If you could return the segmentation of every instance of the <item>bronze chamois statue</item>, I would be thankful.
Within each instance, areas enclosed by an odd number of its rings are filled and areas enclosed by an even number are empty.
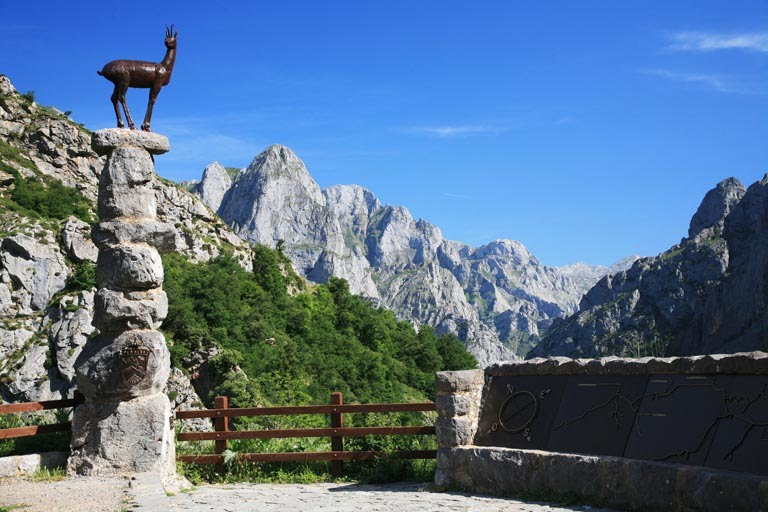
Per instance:
[[[132,60],[115,60],[108,63],[97,74],[103,76],[115,85],[111,98],[117,119],[117,128],[125,128],[123,123],[117,101],[121,103],[130,129],[135,129],[125,98],[128,87],[150,89],[148,106],[141,129],[145,131],[151,131],[150,124],[153,107],[161,88],[169,83],[175,62],[178,32],[173,32],[173,24],[170,28],[166,27],[165,45],[167,49],[165,57],[160,63]]]

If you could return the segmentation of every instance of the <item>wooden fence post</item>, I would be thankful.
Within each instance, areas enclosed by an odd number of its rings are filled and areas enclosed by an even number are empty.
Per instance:
[[[214,418],[214,428],[216,432],[229,432],[229,418],[225,416]],[[216,409],[228,409],[228,397],[224,396],[216,396],[214,405]],[[228,440],[226,439],[215,441],[215,453],[221,455],[228,447]],[[225,463],[221,462],[216,464],[215,469],[218,472],[222,473],[226,471]]]
[[[343,428],[343,414],[340,412],[333,412],[330,416],[330,424],[331,428]],[[333,460],[331,463],[331,475],[334,477],[341,477],[343,473],[343,460]],[[332,451],[344,451],[344,447],[343,436],[331,436],[331,447]],[[343,396],[341,392],[331,393],[330,401],[330,405],[343,405]]]

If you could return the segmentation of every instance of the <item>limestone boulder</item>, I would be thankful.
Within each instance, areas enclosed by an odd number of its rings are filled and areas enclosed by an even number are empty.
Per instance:
[[[95,332],[95,328],[91,325],[94,299],[94,293],[91,289],[77,294],[64,295],[57,304],[49,309],[47,319],[50,323],[48,338],[55,355],[56,368],[58,373],[57,377],[64,381],[61,386],[62,396],[69,396],[76,385],[74,365],[76,360],[86,343],[89,336]]]
[[[204,404],[196,392],[188,376],[180,368],[172,368],[166,387],[165,391],[169,398],[174,411],[200,410],[205,408]],[[213,430],[212,420],[205,418],[194,418],[192,419],[176,419],[175,423],[180,426],[183,431],[203,432]]]
[[[145,243],[155,248],[161,252],[171,252],[177,250],[180,244],[177,232],[171,224],[153,221],[134,222],[104,221],[94,226],[91,234],[94,242],[98,247],[107,248],[119,245],[127,245]]]
[[[0,242],[0,270],[7,276],[10,286],[10,294],[12,301],[18,308],[17,313],[28,314],[45,310],[54,294],[65,287],[70,272],[62,253],[56,245],[50,243],[44,238],[39,239],[23,234],[19,234],[6,238]],[[9,294],[0,294],[0,301],[3,295]]]
[[[156,329],[160,327],[168,312],[168,301],[166,293],[159,288],[135,291],[126,291],[107,288],[100,288],[96,294],[94,312],[94,326],[102,332],[110,332],[137,329]]]
[[[148,289],[162,286],[164,275],[161,257],[156,249],[148,246],[133,245],[135,246],[119,246],[102,250],[99,255],[96,271],[97,286],[132,289]]]
[[[146,186],[141,186],[131,190],[107,191],[101,193],[98,205],[98,213],[100,218],[105,220],[126,219],[147,219],[154,218],[157,208],[155,195],[152,189]]]
[[[91,144],[94,150],[98,153],[104,155],[109,154],[111,151],[113,155],[124,148],[136,149],[141,148],[150,154],[158,155],[168,152],[170,148],[170,144],[168,138],[158,133],[135,130],[129,130],[117,128],[111,129],[102,129],[93,133],[91,140]]]
[[[91,240],[91,226],[85,222],[71,215],[63,225],[61,232],[61,245],[68,257],[75,262],[89,261],[95,263],[98,255],[98,249]]]

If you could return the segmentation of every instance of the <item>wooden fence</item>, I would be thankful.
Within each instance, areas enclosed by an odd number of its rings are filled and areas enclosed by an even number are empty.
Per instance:
[[[19,403],[0,405],[0,415],[14,414],[18,413],[47,410],[54,410],[64,408],[73,407],[81,403],[83,399],[81,395],[76,395],[76,398],[70,399],[48,401]],[[17,438],[57,432],[71,431],[71,422],[64,422],[54,424],[16,427],[12,428],[0,429],[0,439],[4,439]]]
[[[224,461],[223,453],[228,447],[228,441],[235,439],[265,439],[311,437],[331,437],[331,451],[319,452],[256,453],[238,454],[238,460],[254,462],[290,462],[331,461],[331,472],[333,476],[342,476],[344,460],[369,460],[381,458],[428,459],[436,457],[436,450],[405,450],[389,453],[374,451],[344,451],[344,437],[394,435],[435,435],[435,426],[355,427],[344,427],[344,414],[361,413],[436,411],[434,402],[379,404],[343,404],[343,393],[332,393],[330,403],[326,405],[246,408],[228,408],[228,397],[216,397],[214,409],[176,412],[176,419],[213,418],[215,431],[211,432],[186,432],[177,434],[177,441],[215,441],[215,454],[178,456],[178,460],[189,463],[217,464],[221,469]],[[315,428],[245,431],[233,431],[229,429],[229,418],[282,415],[305,415],[310,414],[330,414],[330,428]]]

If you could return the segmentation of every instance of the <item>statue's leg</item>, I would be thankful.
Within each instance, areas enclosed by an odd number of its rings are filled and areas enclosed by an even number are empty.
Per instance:
[[[132,120],[127,104],[125,96],[128,88],[128,84],[121,84],[119,88],[119,98],[123,108],[130,129],[135,129],[135,126]]]
[[[155,85],[150,89],[148,105],[144,121],[141,128],[145,131],[151,131],[150,125],[153,108],[157,97],[160,91],[161,87],[160,85]]]
[[[115,85],[114,91],[111,97],[111,101],[113,105],[115,112],[117,120],[117,128],[124,128],[124,125],[118,104],[119,96],[118,91],[118,87],[119,86]]]

